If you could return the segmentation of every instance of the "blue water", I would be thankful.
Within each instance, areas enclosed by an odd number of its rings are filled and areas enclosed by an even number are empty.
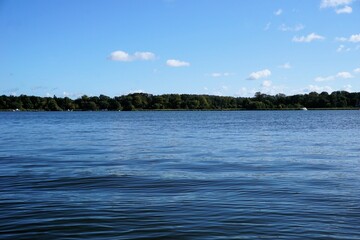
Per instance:
[[[360,111],[261,111],[219,112],[180,112],[0,112],[0,239],[360,239]]]

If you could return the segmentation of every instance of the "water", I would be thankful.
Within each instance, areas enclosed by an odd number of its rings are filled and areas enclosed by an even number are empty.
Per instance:
[[[0,112],[0,239],[273,239],[360,239],[360,111],[243,111],[239,112],[43,112],[36,113],[18,112]]]

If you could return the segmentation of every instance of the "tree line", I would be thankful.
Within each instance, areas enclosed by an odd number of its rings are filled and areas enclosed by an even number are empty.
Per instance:
[[[134,93],[121,96],[111,97],[103,95],[91,97],[84,95],[74,100],[68,97],[43,97],[22,95],[18,96],[8,96],[4,95],[0,96],[0,110],[17,110],[40,111],[117,111],[121,110],[125,111],[138,110],[261,110],[300,109],[304,107],[312,109],[347,108],[360,108],[360,92],[335,91],[330,94],[326,92],[319,93],[313,92],[306,94],[300,94],[291,96],[287,96],[283,94],[269,95],[259,92],[256,93],[254,97],[233,97],[209,95],[177,94],[171,94],[155,95],[144,93]]]

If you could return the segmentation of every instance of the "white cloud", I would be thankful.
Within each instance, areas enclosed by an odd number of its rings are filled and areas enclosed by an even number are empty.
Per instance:
[[[137,52],[134,54],[134,58],[136,59],[143,60],[151,60],[155,59],[155,54],[154,54],[150,52]]]
[[[285,63],[283,64],[278,66],[279,68],[286,69],[290,69],[293,67],[289,64],[291,63]]]
[[[339,14],[344,14],[344,13],[348,14],[352,13],[352,9],[349,5],[356,0],[322,0],[321,5],[320,3],[320,8],[333,8],[336,13]]]
[[[353,91],[352,90],[352,85],[348,84],[348,85],[343,86],[342,90],[349,92]]]
[[[220,73],[212,73],[211,76],[217,78],[215,77],[220,77],[223,75]]]
[[[342,43],[337,49],[336,51],[339,52],[347,52],[351,50],[350,48],[346,48],[344,44],[343,46]]]
[[[299,31],[303,29],[304,29],[304,25],[300,24],[296,24],[295,26],[288,26],[284,24],[283,24],[279,26],[279,30],[282,31],[295,31],[293,32]]]
[[[321,86],[313,85],[309,85],[307,88],[303,89],[303,92],[307,93],[312,92],[319,92],[317,93],[326,92],[333,92],[332,88],[329,86]]]
[[[235,94],[235,96],[248,97],[253,97],[257,91],[258,92],[259,92],[272,95],[285,92],[285,90],[288,88],[285,86],[274,86],[269,80],[269,83],[265,83],[265,86],[262,84],[260,88],[254,88],[250,89],[245,87],[240,88]],[[268,84],[270,85],[267,85]]]
[[[136,93],[146,93],[149,91],[145,91],[141,89],[133,89],[119,94],[117,95],[126,95]]]
[[[171,67],[183,67],[190,66],[190,63],[188,62],[178,60],[172,59],[170,59],[166,61],[166,64]]]
[[[286,86],[282,85],[273,85],[273,83],[269,80],[264,80],[261,85],[261,88],[257,91],[259,91],[266,94],[273,95],[280,93],[284,93],[287,88]]]
[[[228,92],[229,88],[229,87],[225,85],[221,85],[223,86],[219,86],[216,90],[215,88],[212,92],[212,94],[220,96],[224,96],[229,95],[225,92]]]
[[[337,37],[336,36],[335,41],[344,42],[349,42],[356,43],[360,42],[360,34],[355,34],[351,35],[349,38],[343,37]]]
[[[316,77],[314,80],[314,81],[319,82],[330,81],[335,80],[335,76],[329,76],[325,77]]]
[[[337,37],[336,36],[335,41],[342,42],[346,42],[347,40],[347,38],[343,37]]]
[[[346,79],[353,78],[352,74],[348,72],[340,72],[335,76],[338,78]]]
[[[110,54],[109,59],[113,61],[119,61],[128,62],[138,60],[143,60],[148,61],[146,60],[151,60],[155,59],[155,54],[154,54],[150,52],[136,52],[132,55],[131,55],[126,52],[119,50],[117,51],[115,51]]]
[[[347,5],[351,4],[353,1],[354,0],[322,0],[321,3],[320,8],[335,8],[340,6]]]
[[[62,97],[77,98],[78,98],[82,96],[83,95],[85,94],[79,93],[71,93],[64,91],[62,95],[64,96]]]
[[[230,73],[226,72],[223,73],[217,72],[213,73],[211,73],[210,76],[215,78],[222,77],[227,77],[231,75]]]
[[[355,73],[360,73],[360,68],[357,68],[353,70]]]
[[[241,87],[243,88],[239,89],[235,95],[237,96],[246,97],[253,97],[254,95],[257,91],[257,90],[253,88],[254,89],[249,89],[245,87]]]
[[[252,72],[247,79],[250,80],[256,80],[258,79],[267,77],[271,75],[271,71],[267,69],[265,69],[260,71],[254,72]]]
[[[333,75],[325,77],[317,77],[313,80],[317,82],[332,81],[338,79],[348,79],[353,78],[353,75],[349,72],[340,72],[335,75]]]
[[[352,8],[349,6],[345,6],[345,7],[338,9],[337,9],[334,11],[338,14],[342,14],[346,13],[348,14],[352,13]]]
[[[225,85],[221,85],[219,86],[218,86],[214,88],[210,89],[210,88],[205,86],[204,88],[203,86],[203,92],[205,91],[206,94],[208,94],[222,96],[229,96],[229,94],[228,93],[231,88],[229,86]]]
[[[350,42],[354,42],[355,43],[360,42],[360,34],[354,34],[356,35],[352,35],[349,39],[348,41]]]
[[[270,80],[266,80],[262,82],[262,87],[268,88],[272,86],[272,82]]]
[[[303,36],[299,37],[295,36],[292,40],[294,42],[307,42],[305,43],[311,42],[315,40],[322,40],[326,38],[320,35],[314,34],[316,33],[312,33],[306,36]]]
[[[278,10],[274,12],[274,15],[278,16],[282,14],[283,12],[283,10],[282,9],[278,9]]]
[[[138,90],[133,90],[130,92],[135,93],[145,93],[145,91],[141,89],[136,89]]]
[[[268,31],[270,29],[271,23],[272,22],[268,22],[265,27],[264,30],[264,31]]]
[[[131,56],[127,53],[123,51],[115,51],[110,54],[109,59],[115,61],[132,61],[132,60]]]

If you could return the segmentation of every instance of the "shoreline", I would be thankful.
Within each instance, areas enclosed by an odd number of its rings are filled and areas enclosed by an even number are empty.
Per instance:
[[[354,108],[307,108],[307,110],[291,108],[283,109],[273,108],[275,109],[244,109],[246,108],[238,109],[240,108],[234,109],[144,109],[122,110],[79,110],[81,109],[66,111],[68,110],[37,110],[29,109],[31,110],[23,109],[16,110],[12,109],[0,109],[0,112],[147,112],[180,111],[178,112],[187,111],[195,112],[198,111],[308,111],[320,111],[318,110],[325,111],[335,111],[337,110],[342,111],[349,110],[353,111],[360,110],[360,108],[352,107]]]

